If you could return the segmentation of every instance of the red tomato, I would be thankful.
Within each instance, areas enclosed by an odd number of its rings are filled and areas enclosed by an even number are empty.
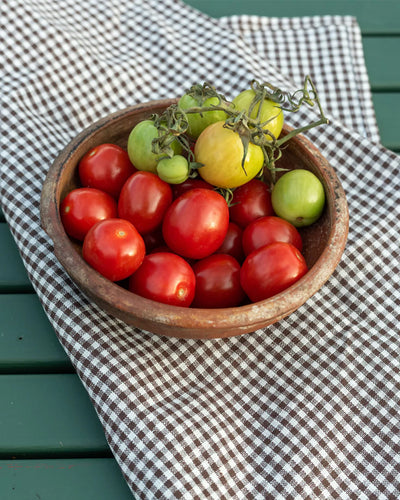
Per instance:
[[[77,188],[68,193],[60,205],[60,216],[65,230],[68,235],[82,241],[89,230],[94,224],[101,220],[109,218],[113,218],[117,216],[117,204],[114,198],[110,195],[97,189],[91,188]]]
[[[267,185],[259,179],[254,179],[234,190],[232,202],[230,208],[230,217],[231,221],[236,223],[243,228],[244,228],[251,222],[257,218],[274,214],[271,201],[271,194]]]
[[[165,252],[172,253],[170,249],[164,244],[157,247],[155,247],[148,252],[147,252],[148,254],[153,253],[158,253]]]
[[[185,181],[179,184],[172,185],[173,195],[174,199],[178,198],[181,195],[187,191],[196,188],[215,189],[212,185],[203,180],[199,178],[190,178]]]
[[[248,225],[243,232],[242,242],[243,244],[243,249],[246,256],[255,250],[261,247],[277,241],[291,243],[300,251],[302,250],[302,240],[299,232],[293,225],[285,220],[275,216],[268,216],[257,219]]]
[[[137,270],[130,278],[129,283],[129,288],[132,292],[147,298],[163,303],[185,307],[189,307],[193,300],[195,291],[195,276],[193,271],[189,264],[181,257],[175,254],[168,252],[159,252],[146,255],[141,266]]]
[[[243,230],[236,224],[230,221],[227,233],[223,243],[217,250],[216,253],[228,254],[232,256],[240,263],[244,260],[244,254],[242,244],[242,238]]]
[[[286,289],[300,279],[308,271],[307,266],[304,258],[298,249],[289,243],[280,242],[276,242],[260,248],[251,253],[246,259],[241,267],[240,276],[240,281],[244,290],[252,302],[255,302],[266,299]]]
[[[163,238],[161,229],[158,229],[154,231],[143,235],[142,235],[146,248],[146,253],[150,253],[152,251],[156,248],[163,246],[165,244]]]
[[[165,213],[172,201],[172,190],[169,184],[159,178],[156,174],[146,171],[139,171],[130,176],[122,188],[118,202],[118,213],[120,217],[130,221],[141,234],[151,233],[161,225]]]
[[[145,245],[142,237],[131,223],[125,220],[116,218],[102,221],[93,226],[84,239],[82,252],[84,260],[105,277],[112,281],[120,281],[127,278],[139,267],[143,260],[145,253]]]
[[[235,307],[241,304],[246,297],[240,283],[240,265],[232,255],[222,254],[213,254],[197,262],[192,266],[196,277],[196,281],[195,298],[191,306],[201,308],[214,308]]]
[[[220,247],[224,240],[228,229],[229,221],[229,210],[225,199],[216,191],[200,188],[196,188],[185,193],[175,200],[166,212],[162,228],[165,242],[172,251],[184,257],[195,259],[201,259],[213,253]]]
[[[117,145],[107,143],[94,147],[85,154],[80,161],[78,166],[80,180],[82,185],[88,187],[93,187],[104,191],[117,198],[125,182],[136,170],[132,164],[126,151]]]

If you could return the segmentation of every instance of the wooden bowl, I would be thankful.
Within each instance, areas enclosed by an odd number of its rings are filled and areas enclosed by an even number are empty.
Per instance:
[[[303,239],[304,253],[309,269],[306,275],[286,290],[266,300],[238,307],[222,309],[207,309],[185,308],[167,305],[141,297],[106,279],[90,267],[81,256],[79,247],[66,234],[61,223],[59,210],[60,202],[70,190],[78,186],[77,166],[80,159],[89,149],[102,143],[114,143],[126,148],[128,135],[135,124],[155,113],[160,113],[176,100],[161,100],[134,106],[111,115],[99,121],[83,131],[69,143],[53,163],[44,182],[41,199],[41,216],[42,226],[54,243],[54,253],[68,274],[83,292],[104,310],[128,324],[157,334],[183,338],[222,338],[248,333],[275,323],[295,311],[323,286],[338,265],[344,249],[348,232],[348,209],[344,191],[333,169],[317,149],[304,136],[297,136],[288,142],[279,166],[290,168],[305,168],[317,175],[324,185],[326,196],[326,206],[320,219],[310,227],[300,229]],[[288,127],[282,132],[287,133]]]

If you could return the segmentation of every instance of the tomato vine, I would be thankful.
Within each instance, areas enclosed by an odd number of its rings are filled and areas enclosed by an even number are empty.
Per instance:
[[[194,85],[186,92],[194,98],[200,105],[182,110],[178,104],[172,104],[160,115],[155,115],[151,117],[158,131],[158,137],[153,140],[152,149],[154,153],[172,157],[174,153],[171,147],[172,142],[178,139],[188,156],[189,165],[192,177],[196,175],[196,170],[202,166],[195,159],[191,147],[191,142],[187,134],[189,124],[188,115],[196,113],[201,115],[209,111],[222,111],[226,113],[225,127],[238,133],[242,141],[244,150],[242,161],[242,166],[244,170],[244,162],[250,143],[258,146],[262,149],[265,161],[260,176],[266,169],[270,172],[273,182],[278,169],[275,164],[282,154],[282,146],[293,137],[320,125],[327,124],[328,120],[324,113],[316,88],[310,76],[306,76],[302,88],[292,93],[283,90],[267,82],[260,83],[255,80],[251,81],[251,88],[254,92],[254,97],[247,111],[239,110],[210,84],[206,82],[202,85],[198,84]],[[273,117],[263,123],[260,118],[261,106],[259,106],[265,99],[275,102],[282,111],[293,112],[298,112],[303,105],[318,108],[318,118],[307,125],[292,130],[282,137],[276,137],[268,128],[268,123],[275,118]],[[212,97],[218,99],[218,104],[204,105],[205,101]],[[251,117],[252,111],[258,106],[258,112],[255,118]]]

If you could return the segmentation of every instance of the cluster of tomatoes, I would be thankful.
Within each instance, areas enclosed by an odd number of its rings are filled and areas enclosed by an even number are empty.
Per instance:
[[[179,142],[172,139],[169,144],[174,152],[168,157],[150,148],[158,133],[152,120],[144,120],[134,127],[128,139],[127,150],[115,144],[101,144],[88,151],[80,161],[78,169],[81,186],[69,192],[61,202],[60,213],[65,230],[69,236],[82,242],[82,255],[86,262],[105,277],[126,287],[134,293],[159,302],[186,307],[211,308],[233,307],[265,299],[282,291],[302,277],[308,270],[302,252],[302,239],[293,221],[302,221],[298,225],[312,223],[321,213],[321,193],[312,217],[307,221],[297,213],[289,203],[301,193],[302,181],[306,192],[313,183],[320,190],[318,179],[309,172],[294,170],[282,176],[271,193],[269,186],[255,174],[261,169],[257,150],[248,148],[249,162],[243,160],[243,144],[237,133],[224,127],[225,111],[218,109],[189,115],[189,136],[195,139],[194,156],[200,167],[196,176],[190,175],[190,158],[182,152]],[[186,108],[200,105],[191,95],[184,95],[179,104]],[[266,114],[277,113],[275,104],[265,100]],[[229,204],[218,188],[232,188]],[[208,108],[214,103],[213,97],[200,103]],[[282,127],[283,119],[278,111],[278,136]],[[292,181],[287,176],[300,174],[302,178]],[[224,171],[223,165],[231,167]]]

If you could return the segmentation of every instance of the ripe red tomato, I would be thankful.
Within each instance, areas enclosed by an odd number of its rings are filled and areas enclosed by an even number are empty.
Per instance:
[[[150,253],[151,252],[155,249],[164,245],[165,245],[161,229],[158,229],[154,231],[143,235],[142,235],[146,248],[146,253]]]
[[[230,209],[230,216],[231,220],[243,228],[244,228],[251,222],[257,218],[274,214],[271,201],[271,194],[267,185],[262,181],[258,179],[254,179],[249,182],[237,188],[233,193],[233,197]]]
[[[115,218],[101,221],[92,227],[86,236],[83,243],[82,254],[85,261],[100,273],[111,281],[120,281],[127,278],[139,267],[143,260],[145,253],[145,245],[142,237],[130,222],[122,219]]]
[[[286,289],[300,279],[308,271],[307,266],[304,258],[298,249],[289,243],[281,242],[276,242],[260,248],[251,253],[246,259],[243,264],[240,271],[240,281],[244,290],[252,302],[255,302],[266,299]]]
[[[277,241],[291,243],[300,251],[302,250],[302,240],[299,232],[293,225],[285,220],[275,216],[266,216],[255,220],[244,229],[242,239],[243,249],[246,256],[258,248]]]
[[[224,240],[228,229],[229,221],[229,210],[225,199],[216,191],[200,188],[196,188],[185,193],[175,200],[168,209],[164,218],[162,229],[165,242],[172,251],[184,257],[195,259],[201,259],[213,253],[220,247]]]
[[[94,224],[101,220],[109,218],[113,218],[117,216],[117,204],[114,198],[110,195],[97,189],[91,188],[77,188],[68,193],[60,205],[60,216],[65,230],[68,235],[78,240],[82,241],[89,230]]]
[[[212,185],[203,180],[199,178],[190,178],[179,184],[172,185],[173,196],[174,200],[187,191],[196,188],[215,189]]]
[[[222,254],[213,254],[197,262],[192,266],[196,277],[196,281],[195,298],[191,306],[201,308],[214,308],[235,307],[241,304],[246,297],[240,283],[240,265],[232,255]]]
[[[243,261],[245,256],[243,250],[242,242],[242,238],[243,230],[236,224],[230,221],[228,228],[224,241],[220,247],[216,251],[216,253],[227,254],[232,256],[240,263]]]
[[[78,167],[79,175],[82,186],[96,188],[104,191],[117,198],[125,182],[136,170],[132,164],[126,151],[117,145],[105,143],[97,146],[88,151],[81,159]]]
[[[168,252],[160,252],[146,255],[141,266],[137,270],[129,279],[129,288],[132,292],[147,298],[163,303],[185,307],[189,307],[193,301],[195,290],[195,275],[190,265],[181,257],[175,254]]]
[[[128,178],[121,191],[118,203],[118,213],[120,217],[131,222],[142,235],[153,231],[161,225],[165,213],[172,201],[172,190],[169,184],[162,180],[155,173],[144,171],[138,171]]]

